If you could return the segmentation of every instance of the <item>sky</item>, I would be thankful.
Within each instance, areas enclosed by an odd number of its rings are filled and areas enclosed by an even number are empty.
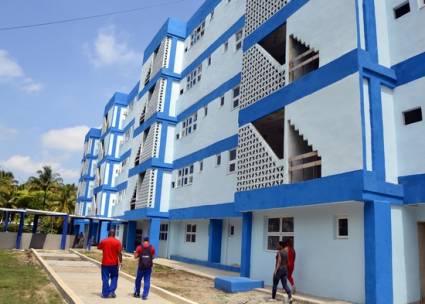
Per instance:
[[[128,93],[139,80],[144,50],[150,41],[169,16],[186,21],[204,1],[200,0],[75,0],[71,1],[59,0],[1,0],[0,5],[0,29],[6,27],[39,23],[100,14],[142,7],[147,9],[131,13],[63,24],[0,32],[0,169],[12,171],[20,182],[24,181],[44,165],[49,165],[64,178],[65,182],[76,183],[79,176],[84,136],[90,127],[100,126],[104,107],[115,91]]]

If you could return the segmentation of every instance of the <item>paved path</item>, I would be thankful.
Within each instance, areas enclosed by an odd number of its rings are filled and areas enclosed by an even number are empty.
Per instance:
[[[92,304],[102,303],[113,304],[123,303],[130,304],[134,303],[153,304],[171,304],[173,303],[156,295],[151,292],[147,301],[143,301],[139,299],[134,298],[132,294],[133,293],[134,283],[122,277],[119,278],[118,284],[118,288],[116,292],[118,298],[112,299],[104,299],[100,298],[101,284],[101,279],[100,268],[96,265],[88,261],[83,261],[78,255],[74,254],[55,252],[38,252],[45,261],[52,268],[68,287],[76,293],[83,303]]]

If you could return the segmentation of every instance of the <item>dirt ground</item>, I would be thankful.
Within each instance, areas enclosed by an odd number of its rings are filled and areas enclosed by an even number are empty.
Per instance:
[[[212,280],[194,275],[183,271],[177,270],[163,266],[155,265],[154,267],[152,279],[152,284],[170,291],[193,301],[204,304],[257,304],[268,303],[270,296],[261,292],[253,291],[245,293],[229,294],[218,290],[214,288],[214,283]],[[137,266],[137,260],[128,257],[124,257],[122,270],[127,273],[134,276]],[[97,260],[101,259],[100,253],[95,251],[90,252],[84,251],[79,251],[82,253]]]

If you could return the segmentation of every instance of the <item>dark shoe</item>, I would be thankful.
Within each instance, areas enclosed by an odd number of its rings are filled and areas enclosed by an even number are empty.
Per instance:
[[[147,300],[149,298],[147,296],[143,296],[142,299],[143,300]]]
[[[101,293],[101,298],[105,298],[103,299],[109,298],[109,295],[106,295],[106,296],[102,294]]]
[[[140,298],[140,293],[135,293],[132,295],[136,298]]]
[[[110,298],[116,298],[116,294],[115,293],[111,293],[110,296]]]

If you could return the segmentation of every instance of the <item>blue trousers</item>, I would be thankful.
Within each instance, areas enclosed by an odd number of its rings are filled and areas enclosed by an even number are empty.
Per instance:
[[[102,296],[107,298],[110,294],[114,293],[117,288],[118,279],[119,273],[118,266],[103,266],[102,264],[101,268],[102,282]]]
[[[148,269],[142,269],[138,268],[135,283],[135,293],[140,294],[141,287],[141,283],[142,279],[144,280],[144,284],[143,293],[142,297],[146,298],[148,296],[150,287],[150,282],[151,278],[152,268]]]

